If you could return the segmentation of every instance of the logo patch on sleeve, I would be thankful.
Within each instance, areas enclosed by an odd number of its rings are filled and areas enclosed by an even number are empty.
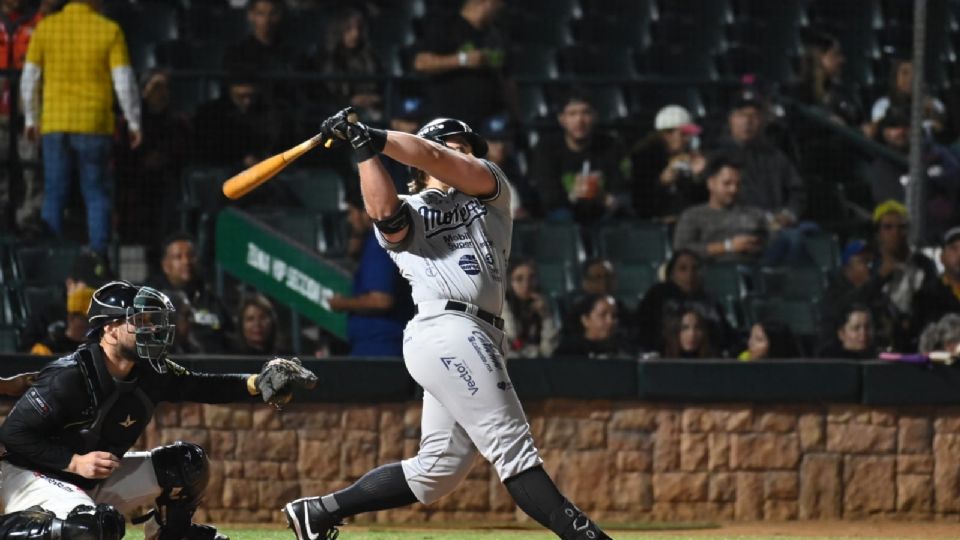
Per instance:
[[[27,400],[40,415],[45,418],[51,414],[52,410],[36,389],[32,388],[26,393]]]
[[[458,263],[462,270],[468,275],[477,275],[480,273],[481,269],[476,257],[468,254],[469,255],[464,255],[460,258]]]

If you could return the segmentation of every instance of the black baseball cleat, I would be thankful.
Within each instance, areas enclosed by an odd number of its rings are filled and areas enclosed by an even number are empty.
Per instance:
[[[293,530],[298,540],[337,540],[340,531],[335,527],[342,524],[341,520],[325,509],[320,501],[320,497],[309,497],[295,500],[285,505],[283,512],[286,516],[289,528]]]

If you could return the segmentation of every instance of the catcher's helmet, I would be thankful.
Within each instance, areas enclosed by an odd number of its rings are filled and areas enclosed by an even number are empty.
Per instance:
[[[149,287],[137,287],[126,281],[111,281],[94,292],[87,315],[90,325],[87,336],[93,337],[99,334],[104,326],[115,320],[125,320],[134,328],[137,356],[147,361],[154,370],[160,373],[166,372],[164,353],[173,342],[176,325],[172,322],[175,309],[169,298],[164,293]]]
[[[417,136],[443,144],[445,138],[455,135],[460,135],[464,137],[472,147],[472,154],[478,158],[482,158],[486,156],[488,150],[488,146],[486,142],[482,137],[472,130],[470,126],[464,122],[456,119],[448,118],[437,118],[422,126],[416,133]]]

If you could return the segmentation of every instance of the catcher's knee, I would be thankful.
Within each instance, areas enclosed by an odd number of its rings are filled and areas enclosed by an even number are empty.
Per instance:
[[[200,503],[205,489],[209,481],[209,461],[203,448],[195,444],[178,441],[172,444],[156,448],[151,451],[151,459],[161,492],[156,501],[157,510],[155,518],[160,527],[159,539],[175,538],[179,540],[187,535],[191,528],[192,517]]]
[[[5,515],[0,518],[0,540],[120,540],[125,534],[125,523],[123,515],[110,505],[101,504],[96,506],[82,505],[75,508],[63,519],[57,518],[54,513],[37,507]]]

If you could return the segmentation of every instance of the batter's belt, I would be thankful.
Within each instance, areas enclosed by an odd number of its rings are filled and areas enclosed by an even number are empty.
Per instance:
[[[502,331],[504,327],[504,320],[500,317],[480,308],[475,305],[463,302],[452,300],[435,300],[437,301],[422,302],[414,307],[414,314],[432,315],[445,311],[463,312],[472,315]]]

